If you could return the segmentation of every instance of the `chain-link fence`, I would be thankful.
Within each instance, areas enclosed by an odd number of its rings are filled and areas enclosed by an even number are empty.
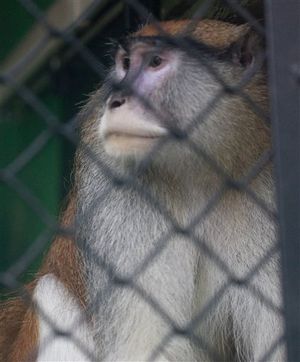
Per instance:
[[[167,326],[161,339],[152,346],[148,359],[155,360],[164,356],[169,360],[183,359],[174,355],[173,342],[177,338],[187,341],[191,349],[206,351],[201,357],[216,361],[223,360],[226,355],[233,360],[245,360],[276,361],[284,356],[283,350],[286,345],[288,361],[300,361],[300,294],[298,278],[300,271],[299,255],[300,217],[299,186],[300,182],[299,157],[300,84],[299,79],[300,50],[299,27],[300,5],[299,1],[246,1],[226,0],[218,2],[211,0],[189,4],[191,21],[176,36],[158,22],[161,6],[159,2],[128,0],[113,2],[104,10],[106,20],[120,6],[124,6],[124,25],[131,30],[138,22],[151,24],[152,35],[140,33],[138,40],[130,40],[130,35],[122,43],[124,49],[130,49],[131,41],[140,41],[157,48],[177,51],[207,73],[209,81],[215,84],[213,96],[191,116],[186,128],[162,114],[158,105],[135,88],[135,82],[141,76],[138,71],[131,80],[119,83],[106,77],[107,69],[86,45],[82,33],[78,32],[78,25],[93,18],[102,0],[91,1],[75,20],[64,28],[53,24],[32,0],[18,0],[45,31],[45,38],[21,59],[16,67],[1,73],[1,84],[11,93],[28,104],[46,125],[46,129],[6,167],[0,170],[0,180],[21,197],[46,226],[44,230],[19,259],[0,275],[0,282],[6,288],[19,291],[24,304],[35,310],[39,317],[52,331],[38,347],[39,356],[58,338],[71,339],[86,358],[94,361],[111,357],[104,344],[115,334],[95,336],[104,342],[95,349],[78,338],[76,332],[85,321],[82,315],[66,331],[56,324],[39,303],[32,304],[32,291],[25,288],[20,277],[45,248],[53,233],[58,235],[56,243],[73,240],[84,252],[84,257],[88,260],[86,268],[105,280],[102,287],[85,300],[85,315],[94,317],[101,312],[107,313],[107,320],[113,317],[107,303],[121,308],[114,290],[121,290],[130,295],[129,302],[139,319],[139,304],[134,304],[136,299],[141,300],[155,317],[153,334],[160,334],[156,330],[162,323]],[[71,53],[76,52],[98,78],[106,79],[104,88],[93,96],[89,106],[77,117],[62,122],[41,100],[39,95],[17,75],[36,59],[53,39],[57,40]],[[95,146],[95,139],[89,135],[90,119],[101,113],[100,105],[114,94],[118,95],[110,107],[120,108],[125,93],[143,105],[147,112],[169,130],[141,161],[124,174],[115,169],[113,163],[105,162]],[[79,165],[71,198],[80,210],[75,221],[58,223],[34,194],[18,177],[18,173],[41,151],[53,135],[59,135],[81,150],[77,155]],[[159,218],[164,226],[155,233],[150,230],[157,227],[153,221],[147,219],[149,235],[156,235],[145,252],[138,252],[132,255],[132,265],[126,272],[110,255],[90,241],[96,216],[109,229],[109,204],[116,209],[125,206],[116,195],[123,191],[151,209],[151,214],[143,207],[139,212]],[[197,210],[187,213],[187,203],[193,205],[193,191],[182,196],[182,214],[188,214],[180,219],[167,200],[147,182],[142,182],[152,170],[154,160],[173,145],[213,176],[209,181],[211,188]],[[194,132],[214,121],[213,116],[223,104],[230,103],[232,98],[239,108],[236,113],[232,110],[232,118],[245,112],[254,118],[257,135],[273,132],[273,148],[269,147],[268,136],[263,136],[262,146],[246,156],[249,143],[243,127],[233,136],[239,139],[232,147],[239,148],[235,155],[236,159],[226,162],[226,146],[223,157],[215,158],[211,148],[194,138]],[[227,41],[226,49],[192,39],[200,20],[208,16],[228,19],[236,23],[248,23],[247,29],[260,42],[254,58],[239,58],[237,68],[243,70],[234,82],[216,64],[215,59],[229,68],[237,59],[228,59],[232,54],[232,38]],[[141,281],[146,273],[160,285],[160,275],[164,273],[165,289],[177,282],[187,298],[176,313],[163,300],[164,290],[152,289],[151,280]],[[86,203],[77,199],[77,181],[84,190],[83,172],[100,174],[104,184],[94,195],[85,194]],[[182,260],[187,269],[184,275],[180,275],[180,268],[172,270],[169,277],[167,269],[177,265],[167,258],[175,257],[168,249],[174,247],[199,256],[188,259],[196,263],[190,267]],[[272,113],[251,89],[256,82],[265,82],[266,64]],[[213,286],[205,299],[201,297],[201,263],[213,271],[206,282]],[[273,152],[277,161],[277,193],[280,207],[275,207],[273,188],[267,175],[272,173]],[[120,223],[121,235],[132,232],[128,225],[136,223],[129,218],[138,215],[128,209],[128,215]],[[126,265],[126,258],[131,258],[130,250],[138,247],[113,245],[121,255],[118,260]],[[220,347],[207,329],[213,329],[214,322],[221,330],[220,335],[224,345]],[[231,198],[246,204],[235,210],[225,205]],[[283,304],[277,296],[276,278],[282,280]],[[170,261],[170,265],[155,273],[160,258]],[[127,54],[120,60],[125,71],[130,67],[130,59]],[[177,15],[188,5],[178,2],[177,14],[171,11],[165,17]],[[244,166],[237,172],[232,172],[231,162],[241,162]],[[235,264],[230,264],[230,256],[243,249],[246,255],[237,255]],[[270,343],[258,352],[259,341],[253,343],[254,337]],[[237,328],[250,315],[254,319],[245,323],[247,333]],[[239,222],[246,234],[235,240]],[[243,303],[252,310],[243,307],[238,317],[233,310]],[[185,288],[185,276],[187,285],[194,279],[191,296]],[[184,317],[180,308],[195,303]],[[264,9],[264,19],[257,19],[256,9]],[[186,165],[188,177],[193,184],[192,168]],[[102,220],[101,209],[106,209],[108,222]],[[225,126],[216,137],[216,145],[220,136],[228,131]],[[213,321],[221,313],[224,325]],[[222,215],[230,212],[225,223],[219,222]],[[282,264],[282,277],[270,275],[277,272]],[[83,129],[80,140],[77,130],[78,122]],[[222,306],[230,304],[232,310],[222,311]],[[170,292],[177,304],[176,288]],[[280,329],[282,314],[285,321],[285,329]],[[180,161],[173,161],[173,167],[180,169]],[[173,185],[176,198],[182,192]],[[207,233],[209,223],[213,224],[214,231]],[[256,216],[252,218],[247,212],[249,207]],[[279,223],[279,243],[275,229]],[[133,201],[126,206],[136,209]],[[182,106],[183,118],[188,110]],[[148,60],[154,61],[152,50]],[[110,201],[110,195],[116,198],[117,202]],[[216,245],[223,238],[224,246]],[[108,233],[107,239],[113,240],[112,234]],[[161,59],[158,57],[156,66],[160,66]],[[36,349],[31,352],[31,357],[37,354]],[[234,289],[242,292],[231,293]]]

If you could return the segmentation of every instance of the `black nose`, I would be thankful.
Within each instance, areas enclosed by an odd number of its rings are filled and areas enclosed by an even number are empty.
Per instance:
[[[120,95],[113,95],[110,100],[108,105],[109,109],[112,109],[117,108],[121,106],[125,103],[126,100],[125,97],[121,97]]]

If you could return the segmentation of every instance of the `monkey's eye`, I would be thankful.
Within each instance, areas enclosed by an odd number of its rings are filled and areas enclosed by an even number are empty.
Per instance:
[[[128,56],[124,56],[122,60],[122,65],[124,70],[127,71],[129,69],[130,65],[130,58]]]
[[[149,63],[149,66],[154,68],[160,66],[162,62],[162,58],[156,55],[152,57]]]

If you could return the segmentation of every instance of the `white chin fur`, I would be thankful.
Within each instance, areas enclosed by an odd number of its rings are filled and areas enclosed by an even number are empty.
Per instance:
[[[160,138],[168,133],[166,129],[158,125],[158,122],[147,117],[144,111],[140,107],[129,104],[126,104],[118,108],[110,110],[107,109],[102,117],[100,124],[99,132],[104,145],[104,149],[108,155],[119,158],[129,157],[142,158],[146,156],[155,146]]]

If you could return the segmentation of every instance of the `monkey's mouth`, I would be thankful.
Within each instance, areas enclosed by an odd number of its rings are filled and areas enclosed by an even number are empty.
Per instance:
[[[100,129],[100,135],[103,142],[104,149],[106,153],[114,157],[126,157],[131,156],[138,157],[142,157],[152,150],[160,138],[168,134],[168,130],[149,117],[147,118],[143,109],[129,107],[127,104],[122,106],[122,110],[114,111],[107,110],[101,118]]]
[[[108,132],[105,136],[105,140],[111,141],[112,140],[117,140],[121,138],[127,139],[129,141],[136,139],[144,139],[145,141],[150,140],[154,140],[159,138],[163,135],[159,134],[147,134],[133,133],[123,132],[117,131],[119,132]]]

